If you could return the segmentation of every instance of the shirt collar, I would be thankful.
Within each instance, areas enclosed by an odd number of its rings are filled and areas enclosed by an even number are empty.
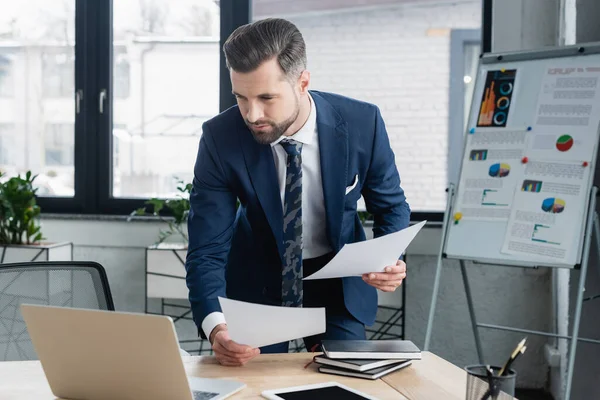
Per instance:
[[[309,99],[311,106],[309,116],[305,124],[296,133],[291,136],[282,136],[275,141],[271,143],[271,146],[275,146],[282,140],[286,138],[292,139],[305,145],[310,145],[313,141],[315,136],[317,116],[314,101],[309,93]]]

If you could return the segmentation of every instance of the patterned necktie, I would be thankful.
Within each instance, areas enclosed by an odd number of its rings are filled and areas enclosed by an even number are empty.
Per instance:
[[[302,143],[287,139],[280,142],[287,154],[287,166],[283,215],[283,235],[285,251],[284,258],[285,263],[282,273],[282,306],[301,307],[303,298],[302,279],[302,178],[301,157]]]

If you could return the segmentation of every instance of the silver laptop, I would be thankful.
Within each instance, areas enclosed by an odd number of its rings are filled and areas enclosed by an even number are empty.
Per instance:
[[[61,398],[95,400],[105,399],[184,400],[224,399],[244,388],[244,383],[229,380],[188,377],[180,354],[174,326],[171,317],[152,315],[22,304],[21,311],[33,344],[54,395]]]

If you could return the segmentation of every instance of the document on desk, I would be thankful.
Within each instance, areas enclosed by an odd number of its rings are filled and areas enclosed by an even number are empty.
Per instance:
[[[408,246],[427,221],[423,221],[403,230],[370,240],[345,245],[328,264],[313,274],[303,278],[305,280],[325,279],[354,276],[360,276],[363,274],[373,272],[383,272],[386,266],[395,265],[400,256],[403,254]]]
[[[325,308],[301,308],[270,306],[251,303],[219,297],[219,301],[226,321],[231,339],[235,342],[253,347],[260,347],[323,333],[326,331],[326,321]]]

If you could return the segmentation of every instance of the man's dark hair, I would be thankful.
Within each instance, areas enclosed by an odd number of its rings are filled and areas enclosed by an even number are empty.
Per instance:
[[[305,43],[301,33],[294,24],[284,19],[276,18],[268,18],[238,27],[229,37],[223,47],[228,68],[241,73],[251,72],[256,69],[264,62],[276,57],[278,62],[286,77],[290,79],[297,78],[307,66]]]

